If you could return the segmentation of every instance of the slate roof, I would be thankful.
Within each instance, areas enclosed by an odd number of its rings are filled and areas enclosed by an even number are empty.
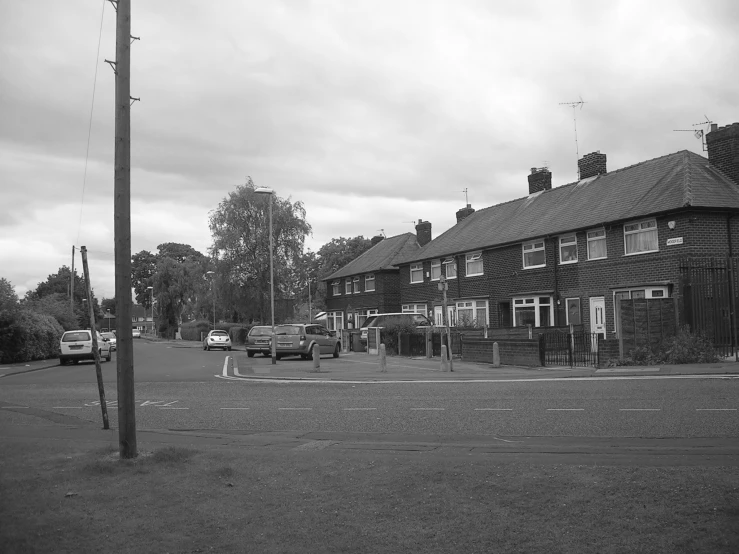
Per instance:
[[[327,281],[333,279],[391,269],[397,269],[397,260],[411,256],[420,249],[415,235],[411,233],[406,233],[384,239],[356,258],[323,280]]]
[[[592,228],[619,221],[634,219],[687,207],[714,208],[739,210],[739,186],[710,164],[707,159],[695,153],[686,150],[643,162],[602,175],[533,194],[527,197],[489,207],[475,212],[414,253],[396,261],[402,263],[431,259],[583,229]]]

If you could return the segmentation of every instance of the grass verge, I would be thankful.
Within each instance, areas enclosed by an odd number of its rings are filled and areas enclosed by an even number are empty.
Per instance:
[[[0,553],[169,552],[347,552],[461,552],[601,552],[739,552],[739,476],[734,468],[589,466],[498,463],[491,457],[460,457],[331,450],[301,451],[267,448],[202,451],[172,447],[143,452],[137,460],[120,461],[115,450],[53,442],[35,443],[16,441],[3,443],[0,458]]]

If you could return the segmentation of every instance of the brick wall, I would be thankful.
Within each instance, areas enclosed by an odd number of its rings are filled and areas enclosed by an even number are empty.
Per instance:
[[[605,366],[609,360],[619,359],[620,353],[619,340],[614,338],[608,339],[603,339],[601,338],[598,343],[599,353],[599,360],[601,367]]]
[[[328,281],[326,304],[326,311],[341,311],[346,313],[348,306],[353,310],[376,309],[381,313],[400,311],[400,303],[399,276],[397,270],[389,272],[375,272],[375,291],[364,291],[365,284],[364,274],[360,275],[360,293],[345,294],[345,278],[340,279],[339,291],[340,295],[333,296],[331,281]]]
[[[739,122],[719,128],[716,126],[712,126],[712,130],[706,136],[706,141],[709,161],[737,184],[739,184]]]
[[[493,346],[497,341],[501,364],[534,367],[540,367],[539,340],[514,339],[494,341],[489,339],[465,338],[462,342],[462,360],[467,361],[489,363],[493,363]]]
[[[599,152],[594,152],[584,155],[578,162],[579,174],[579,178],[583,179],[606,173],[607,171],[607,156]]]

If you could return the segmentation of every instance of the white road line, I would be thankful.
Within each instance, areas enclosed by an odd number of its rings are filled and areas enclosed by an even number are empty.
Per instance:
[[[55,406],[51,408],[54,409],[82,409],[82,407],[67,407],[59,406]]]
[[[584,411],[584,409],[583,408],[571,409],[560,408],[558,409],[548,409],[545,411]]]
[[[377,408],[344,408],[344,411],[366,411],[377,410]]]
[[[4,408],[8,409],[12,408],[13,409],[27,409],[30,407],[26,406],[2,406],[0,408]]]
[[[309,411],[313,409],[314,408],[287,408],[281,407],[277,409],[279,410],[296,411]]]
[[[164,407],[160,407],[160,409],[165,410],[189,410],[189,408],[185,407],[170,407],[162,406]]]
[[[226,356],[224,362],[222,373],[223,378],[228,376],[228,374],[229,356]]]
[[[222,407],[221,410],[249,410],[250,408],[231,407]]]
[[[661,409],[655,409],[635,408],[630,408],[622,409],[624,408],[618,410],[621,411],[661,411]]]
[[[476,408],[473,410],[478,411],[511,411],[514,409],[510,408]]]
[[[413,411],[443,411],[446,409],[444,408],[409,408]]]
[[[737,411],[737,409],[735,408],[712,408],[708,409],[696,409],[696,411]]]

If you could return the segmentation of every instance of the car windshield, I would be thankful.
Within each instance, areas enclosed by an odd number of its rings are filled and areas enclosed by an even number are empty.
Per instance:
[[[62,342],[69,342],[86,341],[91,340],[90,332],[85,331],[79,331],[75,332],[68,332],[64,334],[62,338]]]
[[[282,325],[275,328],[275,334],[280,335],[300,335],[302,331],[302,327],[291,325]]]
[[[104,338],[111,339],[115,339],[115,335],[112,333],[105,332],[107,333],[102,333],[102,337]]]
[[[270,336],[271,334],[271,328],[269,327],[255,327],[250,330],[249,335],[252,336]]]

